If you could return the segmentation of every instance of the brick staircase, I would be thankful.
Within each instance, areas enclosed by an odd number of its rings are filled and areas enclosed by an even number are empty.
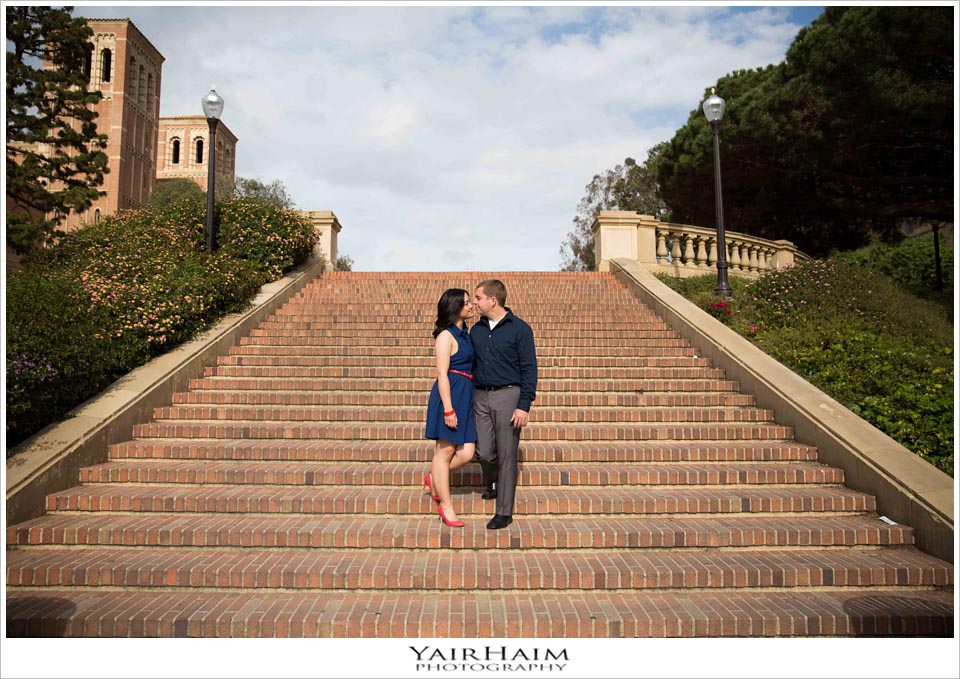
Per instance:
[[[47,515],[7,529],[7,617],[10,636],[636,637],[641,636],[953,635],[952,566],[914,548],[912,529],[879,520],[873,497],[846,488],[842,471],[819,464],[816,453],[745,394],[606,273],[503,273],[511,307],[534,327],[540,361],[539,395],[523,438],[515,524],[499,532],[484,529],[494,502],[480,500],[480,467],[471,464],[455,477],[455,501],[466,528],[444,528],[420,486],[433,446],[422,438],[426,399],[434,376],[431,332],[436,300],[445,287],[471,288],[487,274],[332,273],[316,280],[146,423],[135,427],[132,440],[110,447],[108,462],[82,470],[81,486],[47,497]]]

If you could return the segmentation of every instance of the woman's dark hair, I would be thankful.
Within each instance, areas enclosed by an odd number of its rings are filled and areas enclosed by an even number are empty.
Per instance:
[[[465,304],[465,298],[468,293],[462,289],[448,289],[442,295],[437,305],[437,317],[433,334],[434,339],[451,325],[458,324],[460,314]]]

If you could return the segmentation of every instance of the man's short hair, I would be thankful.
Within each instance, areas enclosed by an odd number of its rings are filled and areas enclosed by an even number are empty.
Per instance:
[[[490,279],[480,282],[476,288],[482,288],[485,296],[495,298],[501,307],[505,306],[507,297],[507,291],[505,286],[499,279]]]

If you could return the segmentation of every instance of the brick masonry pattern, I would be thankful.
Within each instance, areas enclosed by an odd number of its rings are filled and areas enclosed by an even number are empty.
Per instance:
[[[845,488],[843,471],[820,464],[815,451],[746,394],[607,274],[503,273],[512,306],[536,331],[541,378],[530,427],[524,431],[515,523],[501,532],[484,529],[493,504],[480,498],[480,470],[473,464],[453,476],[454,503],[467,524],[462,530],[443,527],[420,486],[433,450],[422,437],[426,396],[434,378],[431,333],[434,300],[445,287],[467,288],[492,274],[360,273],[328,273],[307,287],[144,423],[135,426],[131,440],[110,447],[108,462],[81,470],[80,486],[48,497],[47,515],[7,529],[8,632],[11,636],[278,637],[616,637],[893,635],[949,636],[953,633],[952,566],[915,549],[911,528],[878,521],[874,498]]]

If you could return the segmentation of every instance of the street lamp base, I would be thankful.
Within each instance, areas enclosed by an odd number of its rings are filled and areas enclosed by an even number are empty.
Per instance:
[[[721,297],[729,298],[733,296],[733,292],[729,282],[727,270],[728,266],[727,261],[720,261],[717,265],[718,274],[717,279],[717,284],[714,290],[714,294]]]

